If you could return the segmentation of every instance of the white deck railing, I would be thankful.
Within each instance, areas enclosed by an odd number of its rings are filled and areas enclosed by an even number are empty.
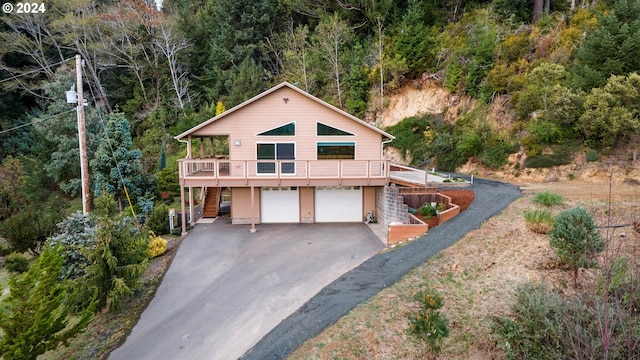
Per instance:
[[[388,177],[388,170],[389,162],[385,160],[315,160],[311,161],[299,160],[270,160],[242,161],[211,159],[184,159],[178,161],[180,179],[218,179],[222,180],[275,179],[368,179],[383,179]]]

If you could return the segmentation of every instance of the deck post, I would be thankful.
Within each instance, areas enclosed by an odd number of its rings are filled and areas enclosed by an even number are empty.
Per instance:
[[[190,221],[190,225],[193,226],[195,222],[194,219],[194,205],[193,187],[189,187],[189,205]]]
[[[255,226],[255,190],[254,186],[251,186],[251,224],[250,233],[255,233],[257,230]]]
[[[185,201],[184,197],[185,193],[184,190],[184,186],[181,185],[180,188],[181,209],[182,232],[181,236],[185,236],[187,234],[186,227],[186,216]]]

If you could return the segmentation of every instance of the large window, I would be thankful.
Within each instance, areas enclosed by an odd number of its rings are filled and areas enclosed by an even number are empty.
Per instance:
[[[330,159],[355,159],[355,142],[319,142],[317,145],[317,160]]]
[[[325,124],[318,122],[317,125],[317,135],[320,136],[354,136],[354,134],[345,131]]]
[[[294,124],[293,122],[267,131],[258,134],[258,136],[295,136],[295,122]]]
[[[258,143],[256,148],[257,150],[257,174],[276,174],[276,162],[267,160],[295,160],[295,143]],[[295,174],[295,162],[280,162],[280,174]]]

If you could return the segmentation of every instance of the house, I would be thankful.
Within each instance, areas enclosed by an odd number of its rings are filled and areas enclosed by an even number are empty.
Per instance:
[[[393,140],[393,136],[315,97],[288,83],[284,82],[177,136],[176,139],[187,143],[187,157],[179,161],[179,177],[181,192],[183,234],[185,231],[185,193],[188,189],[188,200],[193,213],[193,189],[202,188],[207,198],[219,199],[220,188],[229,188],[231,195],[231,219],[233,224],[251,224],[251,230],[255,231],[255,224],[271,223],[363,222],[368,213],[377,216],[377,204],[384,188],[389,182],[389,163],[383,157],[383,145]],[[228,140],[228,154],[215,154],[213,144],[215,138]]]

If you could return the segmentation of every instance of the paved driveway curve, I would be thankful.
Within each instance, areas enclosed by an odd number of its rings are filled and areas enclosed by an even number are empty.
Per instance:
[[[422,264],[435,254],[453,244],[471,230],[478,228],[485,221],[504,209],[521,195],[519,188],[515,186],[493,181],[477,179],[470,188],[475,192],[474,202],[468,209],[447,223],[432,229],[423,237],[394,250],[376,255],[330,284],[275,328],[241,358],[245,360],[284,359],[307,339],[313,337],[332,324],[360,303],[366,301],[384,288],[393,284],[414,268]]]
[[[270,331],[328,284],[382,250],[384,245],[365,224],[319,224],[259,225],[257,233],[250,234],[247,226],[234,225],[219,220],[212,224],[198,224],[183,241],[155,296],[122,346],[111,353],[111,360],[175,359],[237,359]]]

